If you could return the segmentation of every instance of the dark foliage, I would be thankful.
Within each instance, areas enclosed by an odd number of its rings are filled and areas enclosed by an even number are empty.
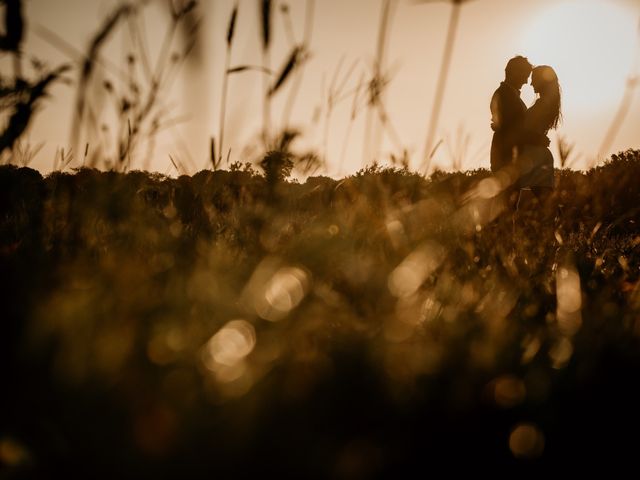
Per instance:
[[[193,478],[283,474],[290,477],[347,478],[402,477],[417,469],[427,475],[440,465],[454,471],[469,465],[530,474],[545,472],[558,463],[577,469],[636,458],[640,394],[635,387],[640,365],[640,210],[640,151],[627,151],[590,172],[557,171],[557,189],[546,205],[523,208],[514,216],[504,211],[493,214],[492,177],[484,170],[423,178],[406,170],[371,167],[341,181],[313,176],[302,184],[284,181],[289,171],[280,156],[265,168],[266,178],[236,164],[231,171],[205,171],[173,179],[141,172],[119,173],[86,169],[44,177],[29,168],[0,167],[0,266],[3,279],[1,359],[4,393],[0,410],[0,466],[7,475],[123,478]],[[269,185],[277,184],[277,203]]]

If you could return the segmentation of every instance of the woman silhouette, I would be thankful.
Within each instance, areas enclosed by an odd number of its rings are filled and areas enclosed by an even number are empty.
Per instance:
[[[549,140],[546,133],[551,129],[557,127],[561,119],[561,93],[557,75],[550,66],[543,65],[534,67],[532,71],[531,84],[538,97],[535,103],[526,111],[522,125],[519,153],[517,160],[517,165],[520,173],[519,184],[521,195],[523,189],[530,189],[540,204],[544,202],[554,187],[553,156],[549,148]]]

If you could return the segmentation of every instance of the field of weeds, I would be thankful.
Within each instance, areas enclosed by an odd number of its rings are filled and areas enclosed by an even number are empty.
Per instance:
[[[606,461],[630,461],[637,452],[640,356],[640,186],[640,151],[628,151],[585,173],[557,170],[556,189],[546,206],[523,205],[515,215],[501,205],[495,178],[486,171],[434,175],[428,179],[405,170],[371,167],[341,181],[313,176],[303,184],[258,174],[248,166],[173,179],[139,172],[119,173],[85,169],[43,177],[29,168],[0,167],[0,265],[2,288],[0,455],[9,478],[54,475],[153,478],[276,473],[300,477],[366,478],[407,474],[412,467],[428,473],[437,465],[455,469],[471,465],[535,472],[560,462],[585,467]]]

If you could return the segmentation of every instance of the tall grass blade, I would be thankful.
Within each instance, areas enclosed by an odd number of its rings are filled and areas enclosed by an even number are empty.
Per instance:
[[[628,77],[624,93],[617,111],[607,131],[598,151],[598,158],[603,159],[610,149],[628,113],[634,97],[635,91],[640,83],[640,19],[639,19],[637,31],[637,40],[633,66],[630,74]]]
[[[28,85],[23,99],[17,102],[13,108],[13,111],[4,130],[0,135],[0,155],[7,149],[11,150],[14,145],[26,130],[37,107],[40,100],[47,95],[47,90],[51,83],[61,78],[64,73],[68,71],[70,67],[68,65],[64,65],[51,72],[33,85]]]
[[[88,86],[101,48],[113,32],[120,21],[136,9],[131,5],[125,4],[118,7],[107,17],[95,36],[92,39],[82,65],[75,104],[75,110],[71,128],[71,145],[76,145],[78,141],[80,133],[79,131],[84,115],[87,91]]]
[[[260,4],[261,20],[261,24],[262,42],[263,50],[268,50],[270,45],[271,35],[271,28],[272,0],[259,0]]]
[[[440,70],[436,90],[434,101],[431,112],[423,157],[424,172],[428,173],[431,162],[431,155],[429,154],[432,150],[445,91],[448,74],[453,52],[454,45],[460,16],[461,0],[454,0],[450,17]]]
[[[216,164],[220,164],[222,159],[221,157],[224,145],[224,139],[226,116],[226,108],[228,89],[228,78],[230,74],[229,70],[231,59],[231,52],[235,27],[238,13],[238,3],[236,2],[233,9],[229,22],[227,33],[227,45],[225,63],[225,70],[223,78],[220,112],[219,128],[220,150],[220,154],[217,160],[214,157],[214,171],[216,167]]]
[[[213,171],[217,170],[216,151],[216,146],[215,137],[212,136],[210,139],[210,159],[212,166]]]
[[[232,67],[225,72],[229,74],[241,73],[247,71],[258,71],[270,75],[273,73],[271,70],[262,66],[246,65],[240,65],[242,66]]]
[[[235,28],[238,12],[238,3],[235,4],[229,21],[226,40],[227,40],[227,48],[231,48],[232,43],[234,35]]]
[[[291,113],[303,80],[304,67],[305,63],[303,62],[297,70],[297,74],[292,88],[290,88],[287,100],[283,109],[282,120],[283,128],[287,128],[290,122]],[[308,53],[311,38],[314,15],[315,4],[314,0],[307,0],[305,8],[305,22],[302,46]]]
[[[300,65],[303,54],[303,47],[298,46],[293,49],[287,61],[282,69],[279,74],[276,81],[269,91],[268,95],[273,96],[283,85],[287,79],[296,67]]]
[[[376,55],[373,67],[373,72],[372,77],[369,83],[369,104],[365,121],[365,133],[364,137],[365,141],[363,151],[363,163],[366,164],[371,160],[371,145],[373,142],[372,138],[375,138],[376,147],[373,150],[374,161],[378,154],[381,136],[378,132],[374,132],[378,126],[374,116],[375,111],[378,107],[382,98],[384,86],[383,71],[386,53],[386,49],[392,4],[391,0],[384,0],[381,7],[380,23],[378,31],[376,46]]]
[[[14,74],[15,78],[21,78],[21,73],[20,55],[21,45],[24,34],[24,25],[22,11],[22,0],[4,0],[5,5],[5,33],[0,35],[0,50],[13,53],[14,67]]]

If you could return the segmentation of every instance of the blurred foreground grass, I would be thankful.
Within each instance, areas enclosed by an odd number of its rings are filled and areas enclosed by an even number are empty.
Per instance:
[[[276,473],[308,477],[364,478],[401,475],[414,466],[426,472],[440,464],[456,469],[462,464],[532,469],[561,462],[584,466],[603,461],[630,459],[637,452],[640,398],[636,388],[640,364],[640,184],[640,151],[626,151],[590,172],[556,171],[557,187],[546,209],[524,208],[515,218],[500,209],[499,183],[485,171],[435,175],[428,179],[406,171],[371,167],[341,181],[316,176],[303,183],[267,182],[250,169],[199,173],[174,179],[137,172],[125,174],[84,169],[72,174],[55,173],[45,178],[31,169],[0,166],[0,259],[2,290],[0,469],[8,478],[60,474],[110,478],[234,476]]]

